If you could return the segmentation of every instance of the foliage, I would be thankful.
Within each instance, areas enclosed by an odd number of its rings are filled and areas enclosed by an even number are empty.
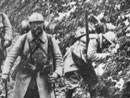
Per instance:
[[[104,13],[104,17],[100,20],[104,23],[113,23],[116,27],[117,28],[113,31],[118,35],[119,39],[119,43],[121,46],[120,50],[119,50],[118,54],[115,55],[107,62],[105,67],[106,73],[102,76],[97,88],[97,98],[129,98],[130,94],[129,93],[129,85],[130,71],[129,73],[130,67],[130,58],[129,60],[130,54],[130,40],[129,36],[130,30],[126,30],[130,27],[124,23],[127,20],[129,20],[129,17],[125,17],[130,13],[129,7],[130,9],[130,1],[128,0],[0,0],[0,9],[8,15],[10,20],[13,27],[14,37],[17,36],[19,25],[22,20],[27,18],[31,13],[36,11],[42,13],[45,18],[46,21],[51,20],[51,21],[50,25],[52,23],[56,24],[55,29],[53,33],[57,39],[58,40],[60,41],[59,45],[63,54],[66,52],[66,48],[71,46],[72,45],[74,40],[75,40],[75,32],[78,27],[84,25],[84,13],[85,9],[87,9],[89,14],[93,14],[97,16],[102,13]],[[59,87],[60,82],[57,87],[60,88],[58,92],[63,92],[65,91],[65,87],[63,85]],[[49,4],[50,4],[50,8],[48,8],[48,1],[50,1]],[[127,84],[123,86],[122,84]]]

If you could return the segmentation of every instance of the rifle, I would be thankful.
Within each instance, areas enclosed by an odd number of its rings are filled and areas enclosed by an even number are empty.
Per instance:
[[[53,50],[52,40],[51,36],[48,35],[47,38],[48,36],[48,64],[51,64],[50,75],[52,75],[55,69],[55,62]],[[54,91],[54,93],[51,93],[51,97],[54,98],[56,98],[55,83],[55,81],[52,81],[51,85]],[[53,59],[52,60],[52,58],[53,58]]]
[[[85,24],[86,36],[86,60],[87,58],[88,47],[89,39],[89,35],[88,22],[88,12],[89,11],[85,10]]]
[[[8,96],[8,92],[7,83],[7,79],[4,84],[5,84],[5,98],[9,97]]]

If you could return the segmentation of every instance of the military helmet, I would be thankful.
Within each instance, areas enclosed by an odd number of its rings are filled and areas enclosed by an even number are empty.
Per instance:
[[[21,23],[21,28],[26,28],[30,26],[28,21],[27,20],[23,20]]]
[[[44,18],[43,18],[42,14],[36,12],[32,14],[29,18],[29,22],[44,22]]]
[[[20,25],[20,29],[19,27],[20,31],[20,35],[21,34],[27,33],[30,29],[30,25],[28,21],[29,20],[23,20]]]

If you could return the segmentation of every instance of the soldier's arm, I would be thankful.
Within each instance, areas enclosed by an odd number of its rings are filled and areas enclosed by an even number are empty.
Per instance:
[[[5,33],[4,40],[10,41],[9,42],[11,45],[12,37],[12,27],[9,19],[7,15],[3,13],[3,21]]]
[[[24,39],[25,35],[20,36],[19,38],[14,45],[7,55],[6,59],[5,60],[2,73],[2,77],[6,78],[5,77],[7,78],[10,72],[10,70],[14,64],[14,63],[16,59],[19,55],[19,54],[22,50]]]
[[[62,76],[63,68],[63,58],[61,52],[57,43],[55,39],[53,38],[52,37],[52,42],[54,55],[55,62],[56,68],[55,72],[61,76]]]
[[[88,53],[88,58],[89,58],[93,61],[99,61],[106,60],[108,55],[107,53],[97,53],[97,47],[98,43],[96,39],[90,39],[88,47],[88,51],[87,55]]]

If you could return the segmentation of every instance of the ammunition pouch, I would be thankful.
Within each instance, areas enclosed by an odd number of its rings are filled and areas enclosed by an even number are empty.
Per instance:
[[[50,74],[51,70],[51,65],[47,64],[43,64],[39,65],[35,64],[32,64],[28,62],[28,63],[25,64],[27,65],[21,65],[21,68],[22,72],[30,74],[34,74],[33,75],[37,73],[38,72],[46,74]]]
[[[19,72],[25,73],[31,75],[36,75],[37,73],[38,72],[43,73],[47,75],[51,73],[51,69],[52,65],[51,64],[47,64],[35,65],[32,64],[27,61],[23,62],[20,62],[13,72],[12,72],[11,76],[13,80],[15,80],[17,73],[17,72],[21,71]]]

